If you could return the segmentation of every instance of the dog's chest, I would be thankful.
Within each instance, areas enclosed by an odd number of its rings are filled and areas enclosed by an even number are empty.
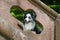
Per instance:
[[[29,24],[25,24],[23,29],[25,30],[23,31],[34,29],[35,25],[35,23],[27,23]]]

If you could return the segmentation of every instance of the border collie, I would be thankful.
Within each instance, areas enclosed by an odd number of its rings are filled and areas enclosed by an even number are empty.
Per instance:
[[[29,30],[33,32],[33,33],[40,34],[41,32],[42,31],[37,28],[35,20],[36,16],[35,12],[25,12],[24,15],[23,19],[24,17],[23,25],[24,23],[23,30],[25,31]]]

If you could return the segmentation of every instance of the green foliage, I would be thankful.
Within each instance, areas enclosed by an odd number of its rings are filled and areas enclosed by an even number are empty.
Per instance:
[[[37,28],[42,31],[43,29],[42,23],[41,25],[40,23],[36,21]]]
[[[60,13],[60,5],[49,5],[49,7],[50,7],[56,11],[56,12]]]
[[[43,2],[53,9],[57,12],[60,13],[60,0],[40,0]]]
[[[18,20],[23,21],[23,12],[19,9],[16,7],[12,7],[10,11],[11,15],[18,19]]]

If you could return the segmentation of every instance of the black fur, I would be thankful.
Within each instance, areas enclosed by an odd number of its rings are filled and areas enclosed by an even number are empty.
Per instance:
[[[36,25],[35,28],[30,31],[33,31],[37,33],[35,34],[40,34],[41,32],[42,31],[38,29]]]

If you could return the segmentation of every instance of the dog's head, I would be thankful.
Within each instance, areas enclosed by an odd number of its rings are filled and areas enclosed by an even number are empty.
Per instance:
[[[24,16],[24,22],[27,23],[35,21],[36,16],[35,12],[31,10],[32,11],[27,12],[29,11],[25,11]]]

